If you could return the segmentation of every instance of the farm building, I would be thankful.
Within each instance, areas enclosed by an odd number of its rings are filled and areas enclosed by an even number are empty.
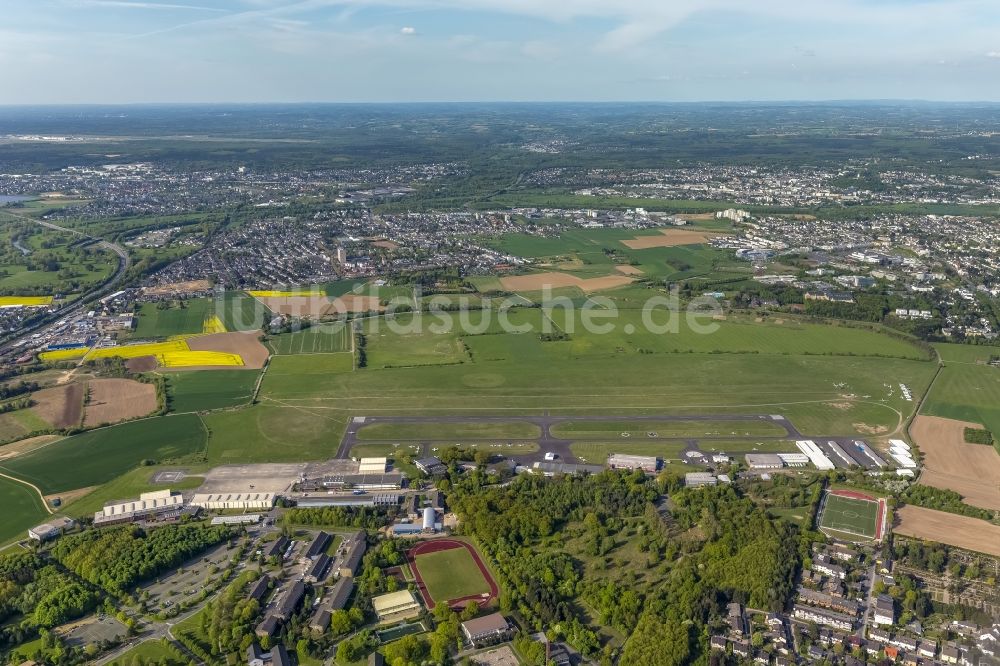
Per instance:
[[[504,616],[498,612],[463,622],[461,628],[466,640],[477,647],[499,643],[509,639],[512,633],[510,625]]]
[[[414,460],[414,464],[420,471],[429,476],[433,476],[443,474],[447,469],[440,459],[434,456]]]
[[[650,473],[654,473],[659,469],[660,461],[656,456],[644,456],[613,453],[609,455],[607,462],[608,467],[612,469],[640,469],[645,472]]]
[[[746,463],[752,469],[778,469],[783,468],[784,464],[780,457],[776,454],[756,453],[750,453],[745,456]]]
[[[345,551],[339,573],[340,577],[350,577],[354,575],[367,548],[367,537],[364,531],[358,531],[344,541],[343,547]]]
[[[833,463],[812,440],[800,440],[795,443],[800,451],[807,456],[812,463],[817,469],[825,471],[834,469],[835,467]]]
[[[695,487],[712,486],[717,485],[718,480],[713,474],[706,472],[690,472],[685,474],[685,487]]]
[[[369,474],[382,474],[386,472],[388,463],[387,458],[383,457],[371,457],[369,458],[361,458],[358,467],[358,474],[364,475]]]
[[[371,599],[373,608],[380,621],[399,619],[419,614],[421,607],[413,593],[408,590],[399,591],[374,597]]]
[[[801,453],[781,453],[777,454],[784,464],[789,467],[803,467],[807,465],[809,461],[809,457]]]
[[[101,510],[94,513],[94,526],[125,522],[130,522],[138,519],[181,509],[183,505],[183,499],[181,495],[166,489],[160,491],[141,493],[139,499],[107,505]]]
[[[66,530],[73,528],[76,524],[74,520],[64,517],[60,517],[27,530],[29,538],[42,542],[57,538],[63,534]]]
[[[191,501],[191,505],[207,509],[272,509],[276,496],[272,493],[215,493],[213,494],[195,494]]]

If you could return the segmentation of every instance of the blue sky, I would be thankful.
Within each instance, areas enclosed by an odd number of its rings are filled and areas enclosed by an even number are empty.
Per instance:
[[[1000,101],[1000,0],[3,0],[0,33],[0,104],[46,103],[552,100],[727,100],[904,99]]]

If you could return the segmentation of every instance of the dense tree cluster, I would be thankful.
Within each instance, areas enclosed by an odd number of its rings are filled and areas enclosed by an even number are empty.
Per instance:
[[[62,538],[51,551],[55,559],[82,578],[103,588],[116,595],[121,595],[137,584],[175,566],[230,537],[231,533],[227,526],[204,526],[175,524],[147,530],[137,526],[127,526],[98,530],[91,530]]]
[[[940,489],[923,485],[913,484],[903,494],[901,498],[904,503],[913,505],[957,514],[989,521],[997,519],[997,513],[989,510],[976,507],[964,503],[960,494],[951,490]]]
[[[82,616],[97,606],[99,598],[95,592],[55,565],[34,554],[28,553],[17,553],[0,557],[0,646],[20,643],[30,638],[41,628],[50,628]]]
[[[200,657],[210,663],[216,661],[218,656],[246,650],[254,639],[254,626],[260,614],[260,609],[257,601],[246,596],[247,586],[259,576],[256,572],[249,571],[243,573],[225,588],[219,597],[207,604],[199,616],[199,636],[204,637],[205,645],[186,635],[182,637],[186,645]]]
[[[287,510],[283,518],[284,523],[290,525],[324,526],[331,527],[355,527],[375,530],[390,523],[393,515],[385,510],[366,507],[339,507],[307,508],[292,508]]]

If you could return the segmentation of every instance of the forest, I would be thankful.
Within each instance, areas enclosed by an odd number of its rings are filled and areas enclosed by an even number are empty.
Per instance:
[[[449,501],[462,520],[462,532],[475,538],[491,559],[501,586],[500,610],[516,613],[530,628],[552,630],[584,654],[609,664],[613,650],[599,638],[601,626],[611,627],[628,637],[621,653],[621,663],[642,663],[654,666],[687,663],[707,651],[707,626],[720,616],[726,603],[734,599],[760,610],[781,610],[792,590],[794,577],[803,555],[808,552],[809,537],[784,521],[772,521],[762,508],[730,486],[671,492],[668,520],[652,504],[669,481],[654,482],[643,475],[609,471],[593,476],[556,478],[520,477],[505,487],[480,487],[474,474],[457,483]],[[588,555],[599,556],[612,548],[625,524],[641,526],[636,542],[643,559],[640,567],[659,571],[658,583],[637,588],[624,584],[632,573],[617,571],[618,580],[583,575],[585,563],[565,551],[569,535],[583,534]],[[598,618],[587,618],[580,613],[580,599],[598,611]]]
[[[136,585],[180,564],[230,537],[232,532],[225,526],[203,526],[176,524],[148,530],[135,526],[126,526],[101,530],[90,530],[63,538],[52,548],[52,556],[63,565],[84,579],[118,596],[124,595]]]

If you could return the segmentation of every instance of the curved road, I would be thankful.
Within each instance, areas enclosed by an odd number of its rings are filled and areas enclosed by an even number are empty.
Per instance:
[[[111,291],[123,278],[131,263],[128,253],[123,247],[99,237],[92,236],[81,231],[60,226],[50,222],[2,210],[0,213],[18,219],[31,222],[49,229],[69,234],[93,241],[101,247],[118,255],[119,259],[119,264],[115,273],[102,284],[85,293],[74,303],[53,313],[41,321],[21,330],[13,337],[4,341],[0,346],[0,355],[9,352],[12,344],[51,325],[55,321],[77,313],[99,296]]]

